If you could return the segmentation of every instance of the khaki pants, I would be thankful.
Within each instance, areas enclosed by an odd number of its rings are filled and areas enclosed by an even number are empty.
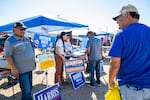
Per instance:
[[[64,81],[63,76],[63,61],[61,57],[56,54],[55,55],[55,60],[56,64],[55,69],[56,69],[55,76],[55,83],[60,82],[60,83]]]

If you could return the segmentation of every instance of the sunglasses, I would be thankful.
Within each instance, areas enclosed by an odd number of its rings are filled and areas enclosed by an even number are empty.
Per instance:
[[[25,29],[18,29],[21,31],[25,31]]]

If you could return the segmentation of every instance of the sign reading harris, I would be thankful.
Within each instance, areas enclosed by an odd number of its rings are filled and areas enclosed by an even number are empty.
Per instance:
[[[36,47],[44,49],[54,49],[54,45],[56,37],[55,39],[55,37],[45,36],[46,35],[35,34],[34,37],[34,41],[35,47]]]
[[[66,72],[68,74],[73,72],[77,72],[84,71],[85,67],[84,69],[84,60],[80,59],[76,60],[69,60],[64,62],[65,73]]]
[[[59,85],[58,84],[54,84],[53,86],[46,88],[38,92],[33,94],[34,100],[61,100],[61,98],[59,90]]]
[[[71,73],[70,76],[73,86],[75,90],[79,88],[80,87],[85,84],[85,79],[83,73],[84,72],[74,72],[76,73]]]

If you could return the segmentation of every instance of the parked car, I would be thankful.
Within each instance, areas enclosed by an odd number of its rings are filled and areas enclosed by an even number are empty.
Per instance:
[[[72,44],[76,46],[81,46],[81,41],[82,43],[81,39],[77,38],[73,38],[72,41],[73,39],[72,43],[73,42]]]
[[[10,35],[3,35],[5,36],[0,36],[0,52],[3,52],[4,45],[6,40],[9,36]]]

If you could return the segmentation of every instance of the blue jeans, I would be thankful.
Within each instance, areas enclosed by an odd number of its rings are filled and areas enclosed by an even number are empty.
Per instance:
[[[22,99],[20,100],[32,100],[32,92],[31,94],[32,90],[32,71],[28,72],[19,74],[19,82],[22,93]]]
[[[90,73],[90,85],[94,86],[95,85],[94,72],[96,68],[96,80],[97,78],[96,83],[100,84],[100,60],[96,60],[98,61],[89,61]]]
[[[137,91],[129,88],[125,85],[118,87],[120,88],[120,92],[121,94],[122,100],[150,100],[150,89],[146,88],[142,88],[144,89],[142,90]]]

